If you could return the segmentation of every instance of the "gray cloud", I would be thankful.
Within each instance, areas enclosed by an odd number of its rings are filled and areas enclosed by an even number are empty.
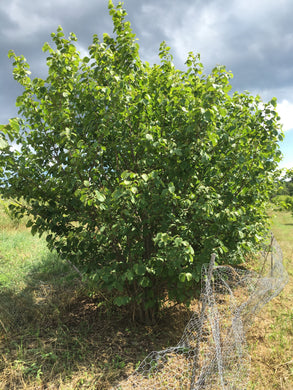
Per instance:
[[[181,7],[182,13],[177,12],[164,14],[162,9],[156,21],[163,20],[162,27],[169,38],[170,45],[174,48],[181,62],[185,60],[187,51],[199,51],[202,55],[202,59],[209,69],[217,64],[223,64],[234,73],[235,77],[234,81],[235,87],[240,89],[263,88],[274,89],[284,85],[293,86],[292,74],[293,68],[293,34],[291,17],[293,10],[293,3],[288,1],[275,2],[258,0],[253,2],[243,0],[226,2],[216,1],[205,2],[203,6],[199,8],[191,6]]]
[[[21,93],[21,89],[13,79],[12,72],[12,64],[6,55],[11,48],[19,55],[24,55],[30,65],[33,76],[46,77],[46,54],[41,49],[44,43],[51,40],[50,33],[56,31],[58,25],[62,25],[66,34],[70,32],[75,32],[78,36],[80,46],[86,49],[91,42],[92,36],[95,32],[101,34],[106,31],[111,32],[112,28],[111,18],[108,14],[107,1],[102,1],[88,0],[85,2],[81,0],[46,0],[39,2],[28,0],[24,2],[20,0],[9,0],[0,3],[0,103],[0,123],[6,123],[9,117],[16,115],[15,101],[17,96]]]
[[[182,68],[189,51],[199,52],[208,72],[215,64],[223,64],[234,73],[233,85],[236,90],[249,90],[255,93],[264,94],[264,98],[268,99],[273,96],[293,102],[293,31],[291,17],[293,13],[293,3],[289,0],[272,1],[268,0],[209,0],[205,1],[199,0],[163,0],[159,2],[155,0],[125,0],[124,4],[134,31],[139,39],[142,59],[158,63],[157,55],[160,42],[166,40],[171,47],[176,66]],[[7,57],[8,50],[13,49],[27,58],[34,75],[46,76],[45,55],[41,50],[43,43],[50,40],[50,33],[56,31],[57,25],[62,25],[66,34],[72,31],[77,34],[79,47],[85,51],[91,42],[94,32],[101,36],[105,32],[112,33],[112,24],[107,7],[108,0],[45,0],[38,2],[31,0],[7,0],[0,3],[0,39],[1,43],[0,60],[0,122],[6,122],[15,110],[14,103],[16,96],[20,93],[20,89],[12,79],[12,66]]]

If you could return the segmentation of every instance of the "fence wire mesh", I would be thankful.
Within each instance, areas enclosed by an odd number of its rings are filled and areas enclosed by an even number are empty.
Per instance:
[[[284,268],[282,251],[277,242],[272,235],[270,244],[264,249],[260,256],[261,267],[259,272],[233,268],[229,266],[215,266],[215,257],[213,253],[209,264],[203,266],[202,271],[201,308],[200,312],[194,312],[184,331],[181,339],[176,346],[160,351],[150,353],[142,362],[134,373],[114,388],[118,390],[136,389],[155,390],[185,389],[192,390],[206,389],[215,390],[234,390],[245,389],[249,379],[250,363],[250,358],[245,337],[245,331],[253,322],[256,313],[267,303],[281,292],[288,280],[288,276]]]

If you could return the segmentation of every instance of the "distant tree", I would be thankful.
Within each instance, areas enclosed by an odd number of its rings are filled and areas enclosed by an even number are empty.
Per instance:
[[[282,196],[276,197],[277,203],[280,199],[281,207],[286,210],[291,210],[293,215],[293,169],[286,169],[285,174],[280,181],[280,187],[279,194],[284,195]]]
[[[284,181],[284,186],[286,189],[288,195],[293,197],[293,169],[291,168],[286,171],[286,173]]]
[[[276,178],[276,195],[284,195],[293,196],[293,169],[282,169],[281,172],[280,176]]]
[[[72,33],[67,40],[60,26],[52,36],[56,49],[46,43],[42,49],[50,54],[47,59],[48,77],[30,79],[29,66],[24,57],[9,53],[14,60],[14,77],[24,88],[23,94],[17,98],[20,118],[11,119],[9,124],[1,127],[1,190],[3,197],[25,201],[11,207],[16,215],[28,215],[32,233],[44,234],[51,250],[55,248],[62,257],[70,260],[92,279],[99,289],[112,291],[115,305],[130,305],[134,316],[143,321],[152,321],[164,299],[189,303],[200,280],[202,263],[208,262],[212,252],[217,252],[219,261],[239,263],[249,251],[257,246],[266,231],[265,203],[269,198],[274,182],[274,173],[280,158],[278,140],[282,138],[274,99],[266,103],[248,93],[235,93],[229,96],[231,74],[222,67],[216,67],[209,75],[205,75],[198,57],[189,52],[185,71],[175,69],[169,47],[163,42],[159,49],[160,64],[151,65],[140,59],[136,40],[121,4],[115,8],[110,0],[109,9],[113,19],[115,37],[104,34],[102,42],[95,34],[87,57],[82,58],[75,45],[76,37]]]

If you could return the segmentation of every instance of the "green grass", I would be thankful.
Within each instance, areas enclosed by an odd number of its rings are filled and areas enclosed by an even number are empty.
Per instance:
[[[82,388],[105,389],[109,387],[111,382],[143,358],[150,349],[162,348],[156,344],[155,331],[143,327],[138,330],[127,315],[110,308],[105,309],[103,298],[98,294],[92,294],[76,272],[67,262],[62,260],[54,253],[49,252],[43,238],[33,237],[23,223],[12,222],[0,207],[0,389],[34,389],[38,388],[65,389],[78,389]]]
[[[54,253],[49,252],[43,238],[33,237],[23,223],[14,223],[0,208],[0,389],[84,389],[110,389],[115,380],[130,373],[150,351],[163,349],[168,346],[176,345],[189,318],[190,311],[181,307],[168,310],[157,325],[153,327],[136,326],[126,313],[103,305],[103,298],[97,293],[90,296],[86,285],[81,282],[78,275],[67,262],[62,260]],[[290,276],[290,281],[281,294],[264,307],[257,317],[247,336],[252,358],[252,366],[249,390],[293,389],[293,310],[293,218],[289,212],[270,211],[274,216],[272,229],[284,253],[284,262]]]
[[[78,323],[78,331],[70,329],[68,322],[75,322],[69,316],[71,305],[77,296],[82,297],[82,288],[75,272],[67,262],[61,260],[56,253],[50,253],[47,248],[45,240],[31,234],[24,224],[12,221],[2,208],[0,212],[0,354],[0,389],[33,389],[45,382],[51,384],[52,388],[58,388],[71,382],[74,365],[83,360],[85,347],[82,342],[87,336],[87,325]]]
[[[270,214],[272,218],[272,231],[282,249],[284,265],[289,275],[289,281],[279,296],[275,298],[264,307],[255,320],[255,324],[248,333],[248,342],[251,347],[252,361],[252,368],[250,385],[249,389],[259,390],[264,389],[288,390],[293,388],[293,308],[293,218],[291,213],[286,211],[276,211],[270,210]]]

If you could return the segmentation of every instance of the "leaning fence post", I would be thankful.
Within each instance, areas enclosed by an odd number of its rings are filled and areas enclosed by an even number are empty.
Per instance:
[[[273,254],[274,248],[273,246],[274,238],[273,234],[271,232],[271,269],[270,276],[273,277],[274,262],[274,258]]]
[[[202,304],[199,321],[199,329],[197,337],[197,340],[194,353],[193,365],[192,370],[192,374],[190,386],[190,390],[194,390],[194,386],[195,382],[196,374],[199,368],[199,364],[198,359],[199,361],[200,344],[202,337],[203,330],[203,326],[205,321],[205,314],[207,303],[207,299],[206,294],[204,294],[204,298]],[[214,252],[211,256],[210,262],[209,264],[208,271],[205,283],[208,285],[210,284],[214,267],[216,255]]]

